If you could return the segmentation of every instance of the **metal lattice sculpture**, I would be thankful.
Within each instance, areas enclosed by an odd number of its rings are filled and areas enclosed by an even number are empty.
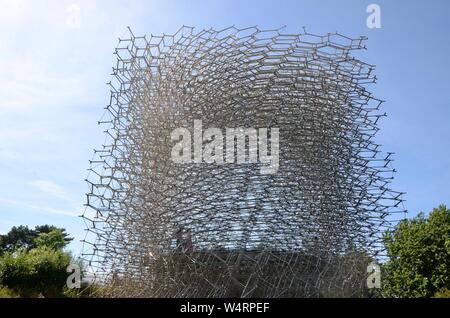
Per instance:
[[[83,216],[88,227],[83,256],[97,276],[106,284],[109,296],[192,297],[216,297],[357,296],[365,293],[367,263],[382,255],[381,233],[389,225],[394,213],[403,213],[401,194],[388,188],[392,175],[390,154],[383,156],[373,138],[378,128],[380,102],[365,87],[377,79],[372,74],[374,67],[353,57],[352,51],[364,48],[364,37],[353,39],[341,35],[283,34],[281,30],[262,31],[257,28],[194,31],[191,27],[183,27],[174,35],[137,37],[130,33],[129,39],[121,39],[116,50],[117,64],[114,68],[110,103],[106,108],[107,142],[94,154],[88,179],[87,208]],[[174,143],[170,133],[180,127],[192,128],[195,120],[201,120],[203,127],[231,128],[240,127],[276,127],[279,131],[279,166],[275,174],[261,174],[261,161],[244,164],[176,163],[170,158]]]

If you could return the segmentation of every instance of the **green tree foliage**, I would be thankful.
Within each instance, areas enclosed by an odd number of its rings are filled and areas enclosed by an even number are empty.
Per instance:
[[[450,298],[450,290],[446,288],[445,288],[441,290],[434,295],[435,298]]]
[[[0,254],[4,252],[9,252],[14,250],[18,248],[25,248],[27,249],[35,247],[35,243],[34,240],[36,236],[36,232],[32,230],[25,226],[19,226],[17,227],[13,227],[8,233],[4,235],[0,235]]]
[[[0,298],[14,298],[18,297],[14,292],[6,287],[2,286],[0,286]]]
[[[18,249],[25,249],[29,250],[36,247],[38,242],[37,238],[41,236],[40,243],[45,245],[45,242],[50,240],[54,243],[56,238],[57,239],[63,238],[64,244],[60,247],[63,248],[74,239],[70,238],[64,229],[48,225],[44,225],[40,226],[36,226],[35,229],[30,229],[26,226],[13,227],[6,235],[0,235],[0,255],[6,252],[11,252]],[[59,231],[59,235],[55,233]],[[61,245],[62,241],[59,242]]]
[[[56,250],[63,249],[66,245],[67,243],[63,232],[59,229],[54,229],[49,232],[48,233],[44,232],[37,234],[39,235],[35,238],[36,246],[41,247],[45,246]]]
[[[34,231],[36,232],[36,236],[38,236],[42,234],[47,234],[55,231],[59,231],[61,236],[64,241],[65,242],[63,248],[73,240],[73,238],[69,237],[69,235],[64,228],[58,228],[54,226],[46,225],[42,225],[40,226],[36,226]]]
[[[68,266],[72,261],[72,256],[67,252],[62,249],[72,240],[64,229],[46,225],[36,227],[32,230],[25,226],[14,227],[6,234],[0,236],[0,297],[37,297],[41,296],[46,297],[64,297],[66,290],[65,285],[68,274],[66,270]]]
[[[63,296],[63,291],[67,276],[66,269],[71,261],[71,257],[68,253],[45,246],[41,246],[30,250],[25,249],[12,252],[5,253],[0,262],[0,280],[3,285],[23,297],[36,297],[41,295],[45,297],[59,297]]]
[[[389,259],[385,264],[383,270],[383,295],[389,297],[429,297],[445,295],[444,291],[450,289],[450,210],[442,205],[430,212],[428,218],[422,213],[410,220],[403,220],[391,231],[387,231],[384,236],[384,242]]]

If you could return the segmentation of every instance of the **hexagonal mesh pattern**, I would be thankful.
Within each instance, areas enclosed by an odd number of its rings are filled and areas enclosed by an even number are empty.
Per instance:
[[[366,269],[369,261],[382,255],[381,233],[392,222],[394,213],[403,213],[401,193],[389,189],[392,173],[390,153],[383,155],[374,140],[378,119],[386,114],[378,112],[381,102],[366,90],[367,84],[375,82],[374,67],[355,58],[351,52],[364,48],[364,37],[352,39],[341,35],[284,34],[282,30],[261,30],[257,28],[194,31],[191,27],[183,27],[174,35],[135,37],[130,29],[129,38],[120,40],[116,50],[117,60],[111,84],[111,99],[101,123],[106,125],[107,142],[94,154],[88,179],[87,207],[83,216],[87,226],[83,257],[100,280],[108,284],[107,296],[190,297],[280,297],[357,296],[366,294]],[[202,163],[178,164],[171,160],[172,147],[171,132],[183,126],[194,134],[194,120],[201,120],[204,129],[214,127],[224,131],[230,128],[268,128],[267,140],[271,140],[270,128],[279,128],[279,169],[273,174],[261,174],[263,163],[229,164]]]

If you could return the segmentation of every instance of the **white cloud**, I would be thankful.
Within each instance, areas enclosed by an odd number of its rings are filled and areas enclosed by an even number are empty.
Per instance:
[[[62,209],[59,209],[51,207],[41,206],[37,205],[10,199],[4,198],[0,198],[0,202],[8,205],[12,205],[23,208],[29,209],[36,210],[48,213],[55,214],[72,217],[81,215],[81,213],[75,210],[74,211],[70,211]]]
[[[122,2],[83,0],[0,0],[0,166],[2,174],[0,205],[8,208],[7,212],[0,211],[0,216],[19,214],[24,223],[39,223],[43,217],[43,213],[70,216],[81,214],[80,207],[84,203],[85,179],[86,169],[94,147],[99,147],[104,138],[100,128],[96,124],[109,100],[109,88],[105,83],[109,81],[114,59],[113,51],[119,36],[126,34],[126,26],[149,22],[154,23],[155,17],[164,20],[152,10],[144,11],[150,5],[148,1]],[[140,17],[144,12],[146,18],[144,22]]]
[[[59,198],[66,199],[68,198],[67,193],[64,189],[64,188],[57,184],[51,181],[43,180],[34,180],[36,181],[31,181],[30,184],[31,185],[35,187],[41,191],[52,196],[58,197]]]

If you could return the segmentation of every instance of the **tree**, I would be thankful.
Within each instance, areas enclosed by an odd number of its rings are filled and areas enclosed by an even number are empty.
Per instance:
[[[63,247],[70,243],[73,239],[67,234],[65,229],[53,226],[47,225],[40,226],[36,226],[34,230],[30,229],[26,226],[13,227],[8,233],[4,235],[0,235],[0,255],[6,252],[11,252],[18,249],[25,249],[29,250],[37,247],[37,239],[40,235],[42,237],[38,240],[43,244],[43,240],[49,239],[51,238],[46,238],[44,234],[48,234],[53,233],[49,236],[52,236],[56,240],[56,236],[64,241]],[[53,231],[59,231],[61,234],[55,234],[57,233]]]
[[[45,246],[43,246],[28,250],[24,249],[13,252],[8,252],[3,255],[0,261],[0,283],[22,297],[37,297],[41,295],[45,297],[60,297],[64,296],[64,287],[66,282],[67,274],[66,269],[71,261],[71,257],[69,253]]]
[[[13,291],[3,286],[0,286],[0,298],[14,298],[18,297]]]
[[[62,249],[66,246],[67,242],[61,229],[56,229],[56,228],[47,233],[45,232],[39,233],[35,240],[36,245],[39,247],[45,246],[57,250]]]
[[[48,225],[42,226],[37,226],[32,230],[25,226],[14,227],[6,234],[0,236],[0,295],[14,297],[15,295],[23,297],[35,297],[39,296],[50,297],[60,297],[65,296],[66,289],[65,287],[67,276],[66,270],[68,266],[73,260],[71,255],[62,249],[72,240],[64,229]]]
[[[13,227],[8,233],[4,235],[0,235],[0,254],[7,252],[13,251],[15,249],[20,248],[24,248],[29,249],[35,247],[35,243],[34,240],[36,236],[36,232],[32,230],[25,226],[19,226],[17,227]]]
[[[440,205],[426,217],[421,213],[413,219],[400,221],[393,230],[388,230],[384,235],[384,242],[389,260],[383,265],[383,295],[389,297],[432,297],[436,295],[442,295],[442,291],[450,290],[450,210],[444,205]]]
[[[63,240],[64,240],[64,247],[70,243],[73,239],[74,238],[69,237],[69,235],[64,228],[59,228],[54,226],[48,225],[42,225],[40,226],[36,226],[35,229],[36,235],[38,236],[41,234],[48,234],[56,230],[60,232]]]

